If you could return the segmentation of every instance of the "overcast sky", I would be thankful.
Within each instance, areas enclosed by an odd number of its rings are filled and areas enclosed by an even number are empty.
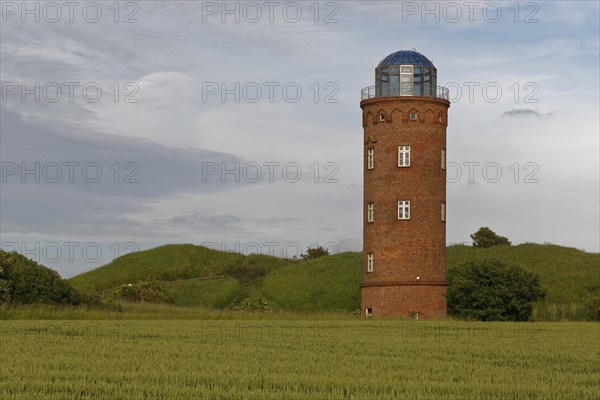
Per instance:
[[[2,187],[0,200],[2,248],[26,254],[68,276],[94,268],[125,252],[171,243],[190,243],[289,256],[316,243],[342,251],[362,249],[362,138],[360,89],[374,84],[374,68],[386,55],[401,49],[417,49],[437,66],[439,83],[450,88],[451,101],[448,130],[447,243],[469,242],[469,234],[486,225],[515,242],[548,242],[599,252],[599,2],[511,2],[424,2],[370,1],[239,3],[176,1],[79,2],[69,8],[62,3],[1,2],[1,135]]]

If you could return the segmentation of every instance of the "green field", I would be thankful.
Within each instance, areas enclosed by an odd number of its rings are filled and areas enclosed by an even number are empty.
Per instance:
[[[0,398],[6,399],[316,399],[600,399],[600,325],[596,323],[483,323],[456,321],[396,321],[353,319],[342,320],[266,319],[252,319],[161,320],[56,320],[0,321]]]

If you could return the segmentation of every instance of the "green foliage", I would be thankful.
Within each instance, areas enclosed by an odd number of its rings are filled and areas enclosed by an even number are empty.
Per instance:
[[[148,279],[138,281],[134,283],[124,284],[117,290],[115,294],[119,299],[132,302],[166,303],[173,303],[174,299],[173,295],[167,292],[161,282],[151,278],[146,278]]]
[[[263,298],[254,301],[250,299],[246,299],[240,304],[234,307],[233,310],[236,312],[240,312],[244,313],[248,312],[255,313],[263,313],[272,311],[268,301]]]
[[[511,242],[505,237],[498,235],[489,228],[487,227],[481,227],[478,231],[470,235],[470,236],[473,241],[473,247],[481,247],[485,248],[493,246],[502,245],[511,245]]]
[[[530,319],[533,309],[533,302],[544,298],[545,293],[540,284],[538,276],[515,265],[509,265],[497,260],[487,260],[489,261],[469,262],[454,270],[449,277],[448,295],[447,293],[449,313],[461,317],[486,321],[526,321]]]
[[[16,252],[6,252],[0,249],[0,303],[23,304],[43,303],[48,304],[67,304],[76,305],[82,302],[82,296],[64,280],[60,276],[57,272],[35,262]]]
[[[0,279],[0,304],[9,303],[11,302],[11,297],[12,287],[9,281],[5,279]]]
[[[304,262],[305,261],[311,260],[330,255],[329,254],[329,251],[321,246],[317,246],[319,247],[311,248],[307,248],[307,252],[305,254],[301,254],[301,258]]]
[[[600,286],[588,286],[588,293],[583,303],[584,312],[586,316],[590,319],[600,320]]]

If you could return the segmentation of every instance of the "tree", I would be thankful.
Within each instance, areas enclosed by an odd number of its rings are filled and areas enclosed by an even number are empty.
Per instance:
[[[487,227],[481,227],[478,231],[470,235],[470,236],[473,241],[473,246],[485,248],[498,245],[511,245],[511,242],[506,237],[498,235],[489,228]]]
[[[0,304],[7,303],[9,303],[11,299],[12,286],[8,280],[4,278],[4,269],[0,264]]]
[[[81,304],[81,298],[79,293],[55,271],[33,261],[18,253],[0,250],[0,303],[29,304],[35,303],[58,304]]]
[[[537,275],[527,271],[518,266],[506,264],[498,260],[482,260],[467,263],[450,272],[447,299],[450,314],[461,317],[486,321],[496,320],[501,321],[527,321],[531,316],[533,309],[533,302],[545,298],[545,292],[541,286]]]
[[[329,251],[321,246],[317,246],[319,247],[311,248],[307,248],[307,253],[301,255],[301,260],[306,261],[329,255]]]

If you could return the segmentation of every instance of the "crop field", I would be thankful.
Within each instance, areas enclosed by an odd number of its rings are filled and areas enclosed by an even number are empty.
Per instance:
[[[209,319],[205,320],[50,320],[0,321],[0,399],[11,399],[359,399],[600,399],[600,323],[484,323],[453,321],[322,320]]]

